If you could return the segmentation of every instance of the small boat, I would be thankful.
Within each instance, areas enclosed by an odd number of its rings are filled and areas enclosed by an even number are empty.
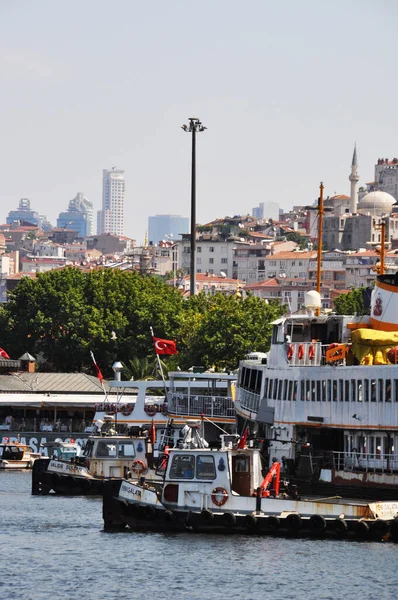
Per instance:
[[[9,442],[0,443],[0,470],[11,470],[30,469],[35,461],[41,457],[40,453],[35,453],[30,446],[16,442]]]
[[[261,449],[245,447],[245,435],[235,444],[229,435],[226,440],[222,435],[222,447],[217,449],[202,447],[169,449],[163,484],[159,492],[143,478],[137,482],[127,480],[106,482],[103,492],[103,518],[105,531],[128,529],[132,531],[186,531],[220,533],[241,533],[298,537],[304,536],[380,540],[390,538],[398,542],[398,504],[394,502],[377,502],[373,503],[341,501],[337,499],[300,499],[296,490],[288,487],[281,492],[280,463],[276,461],[264,478],[262,471]]]

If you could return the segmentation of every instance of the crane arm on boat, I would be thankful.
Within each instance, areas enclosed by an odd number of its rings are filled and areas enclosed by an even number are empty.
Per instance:
[[[261,497],[267,497],[271,495],[271,490],[269,489],[272,484],[272,490],[276,496],[279,494],[280,484],[280,462],[274,462],[271,467],[260,486]]]

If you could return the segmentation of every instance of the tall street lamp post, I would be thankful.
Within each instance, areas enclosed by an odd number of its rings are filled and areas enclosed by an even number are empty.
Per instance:
[[[194,118],[189,118],[189,125],[183,125],[182,128],[185,132],[192,133],[192,159],[191,182],[191,219],[190,252],[191,255],[190,260],[190,296],[195,295],[196,291],[196,133],[204,131],[206,129],[198,118],[192,117]]]

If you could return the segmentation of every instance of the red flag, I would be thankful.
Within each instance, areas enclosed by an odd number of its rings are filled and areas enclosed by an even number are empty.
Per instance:
[[[96,362],[93,352],[91,351],[90,353],[96,370],[98,379],[99,379],[102,384],[103,378],[103,376],[101,371],[99,367]]]
[[[6,351],[2,348],[0,348],[0,358],[10,359],[10,357]]]
[[[176,344],[175,341],[158,338],[153,336],[153,340],[155,349],[155,353],[158,355],[162,354],[163,355],[173,355],[177,354]]]
[[[248,434],[249,430],[248,427],[247,427],[244,433],[241,437],[237,446],[237,449],[242,449],[245,447]]]
[[[152,420],[150,431],[150,440],[152,444],[152,446],[155,444],[156,440],[156,431],[154,423],[154,420]]]

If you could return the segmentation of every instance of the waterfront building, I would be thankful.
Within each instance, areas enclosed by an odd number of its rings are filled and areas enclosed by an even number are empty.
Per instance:
[[[189,218],[176,215],[156,215],[148,217],[148,240],[150,245],[158,244],[162,240],[181,240],[181,234],[189,233]]]
[[[83,193],[79,192],[69,203],[67,211],[60,213],[57,222],[57,228],[69,228],[76,231],[80,239],[94,234],[94,214],[93,203],[86,198],[85,198]]]
[[[104,169],[103,174],[102,210],[98,211],[97,216],[97,234],[109,233],[119,236],[124,234],[124,204],[125,184],[124,171],[114,167],[110,170]]]

